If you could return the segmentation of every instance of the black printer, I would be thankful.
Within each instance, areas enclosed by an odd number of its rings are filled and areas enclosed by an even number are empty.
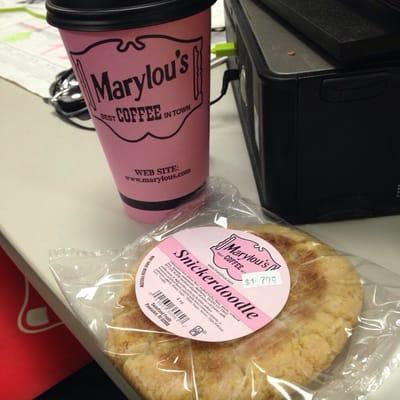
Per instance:
[[[293,223],[303,223],[378,216],[400,213],[400,15],[396,10],[398,0],[349,0],[342,2],[338,0],[225,0],[227,39],[237,43],[237,56],[229,59],[229,67],[240,70],[240,79],[232,84],[262,205]]]

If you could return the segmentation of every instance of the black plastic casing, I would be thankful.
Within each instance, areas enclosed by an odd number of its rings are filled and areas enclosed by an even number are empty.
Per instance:
[[[280,73],[271,70],[272,58],[277,56],[260,47],[255,26],[256,18],[249,18],[243,6],[248,8],[252,0],[225,0],[227,32],[228,40],[237,42],[238,54],[229,60],[229,67],[242,70],[241,80],[232,84],[261,202],[264,207],[295,224],[387,215],[400,213],[400,61],[394,60],[345,69],[324,58],[313,60],[304,56],[305,61],[313,65],[309,70]],[[293,42],[294,50],[287,48],[287,57],[301,56],[300,51],[311,46],[310,54],[318,50],[306,43],[296,56],[299,40],[306,40],[269,14],[264,23],[272,19],[297,40]],[[282,38],[270,36],[268,40],[281,45]]]

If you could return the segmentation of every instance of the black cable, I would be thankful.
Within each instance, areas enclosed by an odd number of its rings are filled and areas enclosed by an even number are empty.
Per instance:
[[[62,114],[58,112],[57,112],[58,114],[61,118],[62,119],[68,123],[69,123],[76,127],[80,128],[84,130],[90,131],[94,131],[97,130],[93,127],[88,127],[80,124],[70,118],[66,117]]]
[[[93,127],[83,125],[73,120],[72,118],[78,118],[82,115],[86,114],[87,112],[87,108],[84,108],[80,110],[78,110],[74,112],[69,112],[69,113],[64,110],[57,101],[51,101],[51,98],[47,98],[43,99],[46,104],[51,104],[59,117],[64,121],[76,127],[89,131],[95,131],[95,128]]]
[[[240,75],[240,70],[236,69],[227,69],[224,73],[222,86],[221,93],[217,98],[210,102],[210,106],[214,105],[215,104],[223,98],[226,94],[228,90],[229,84],[231,82],[239,79]]]

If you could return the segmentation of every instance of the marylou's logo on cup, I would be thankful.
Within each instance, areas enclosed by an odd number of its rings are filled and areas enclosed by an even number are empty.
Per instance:
[[[184,40],[162,35],[145,35],[126,42],[121,39],[110,39],[96,42],[79,52],[71,52],[71,56],[82,85],[85,96],[93,117],[106,126],[119,138],[128,142],[138,142],[149,136],[159,139],[168,139],[177,134],[188,119],[203,104],[202,49],[202,38]]]
[[[270,251],[260,245],[255,241],[241,237],[235,234],[233,234],[209,249],[213,252],[213,261],[216,266],[227,271],[228,275],[235,280],[242,281],[242,273],[247,273],[265,271],[271,271],[280,269],[281,265],[275,261]]]

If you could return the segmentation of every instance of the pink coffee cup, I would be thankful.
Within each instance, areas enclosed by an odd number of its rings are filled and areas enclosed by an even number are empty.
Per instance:
[[[147,0],[132,1],[126,0],[111,1],[47,0],[48,22],[58,27],[71,61],[75,74],[78,79],[121,198],[128,215],[137,220],[150,223],[157,222],[200,189],[207,179],[209,170],[209,107],[211,6],[216,0],[200,0],[191,2],[186,0],[151,1]]]

